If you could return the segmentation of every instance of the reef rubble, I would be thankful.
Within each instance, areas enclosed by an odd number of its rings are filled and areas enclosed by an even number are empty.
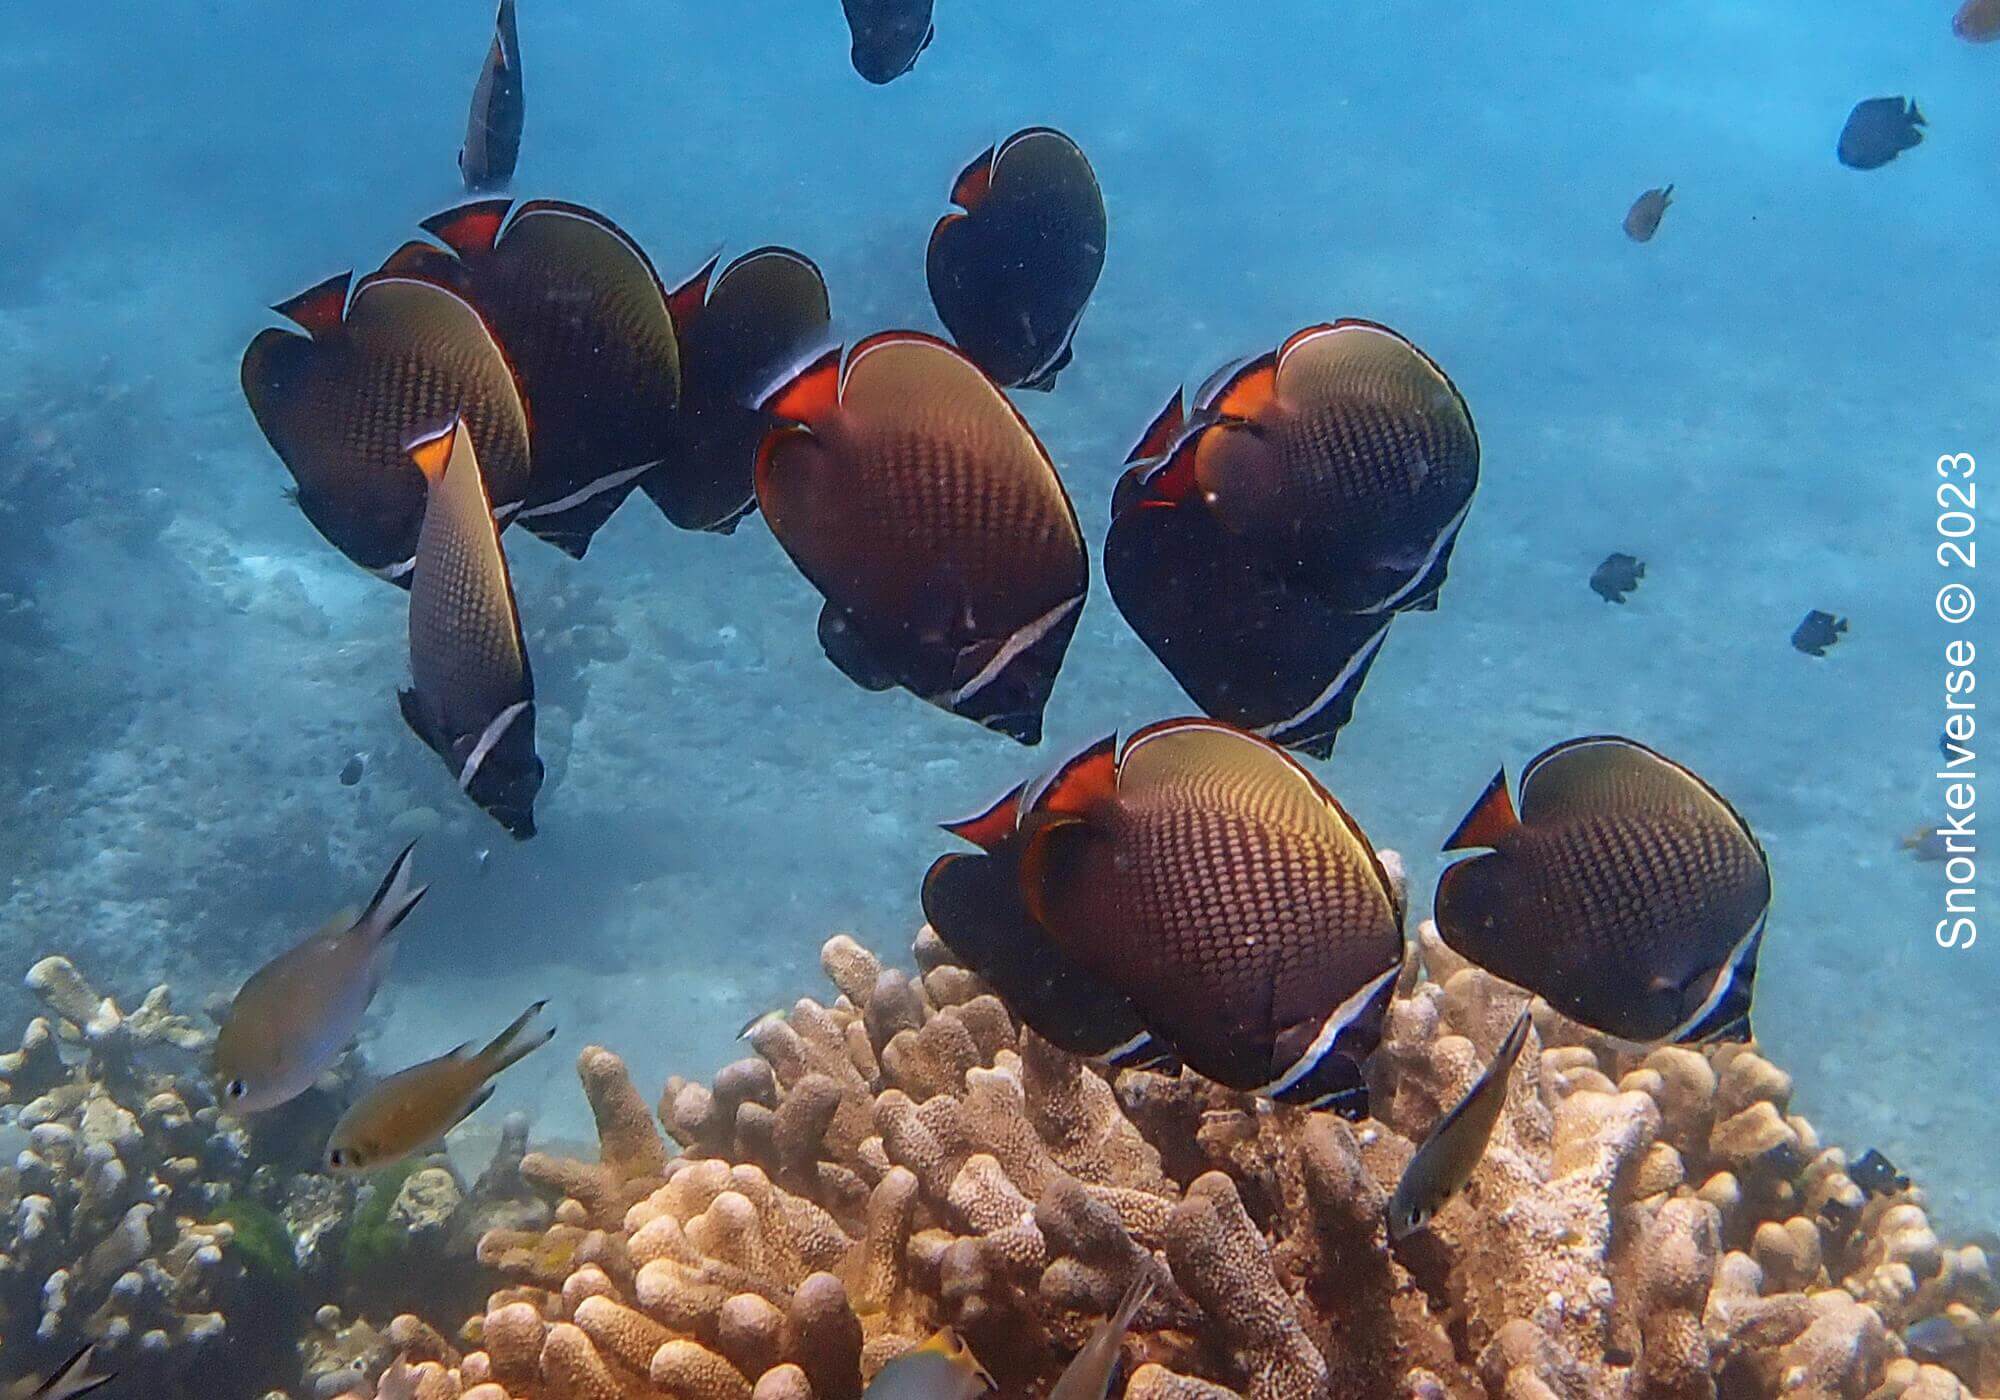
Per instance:
[[[1430,1124],[1471,1085],[1525,997],[1451,954],[1425,924],[1371,1072],[1376,1116],[1358,1124],[1265,1103],[1188,1076],[1107,1074],[1028,1033],[928,929],[915,942],[916,976],[893,969],[844,935],[825,944],[821,963],[839,995],[801,1002],[751,1033],[756,1056],[725,1067],[709,1085],[671,1079],[654,1115],[611,1050],[586,1048],[577,1066],[601,1139],[596,1163],[529,1153],[519,1172],[557,1203],[547,1229],[490,1231],[478,1256],[504,1283],[454,1338],[409,1316],[396,1320],[410,1341],[377,1400],[857,1400],[870,1376],[944,1323],[959,1329],[1007,1395],[1042,1395],[1137,1270],[1159,1282],[1125,1344],[1133,1400],[1325,1397],[1693,1400],[1761,1396],[1931,1400],[2000,1392],[2000,1299],[1982,1250],[1941,1244],[1910,1185],[1871,1196],[1790,1105],[1790,1077],[1747,1046],[1631,1052],[1536,1006],[1537,1045],[1520,1062],[1500,1128],[1470,1187],[1424,1231],[1392,1249],[1383,1222],[1387,1195]]]

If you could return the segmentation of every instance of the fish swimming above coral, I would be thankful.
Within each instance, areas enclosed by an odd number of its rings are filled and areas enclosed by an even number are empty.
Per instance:
[[[473,92],[465,141],[457,161],[466,190],[477,192],[504,187],[511,179],[517,163],[525,116],[524,88],[514,0],[499,0],[492,41]]]
[[[236,1113],[251,1113],[273,1108],[304,1093],[357,1036],[368,1007],[388,971],[397,932],[429,887],[410,883],[413,842],[403,848],[359,917],[338,916],[300,943],[263,965],[238,991],[218,1030],[215,1052],[216,1081],[222,1085],[222,1103]]]
[[[1852,109],[1837,142],[1837,157],[1841,164],[1858,170],[1872,170],[1885,165],[1924,140],[1925,119],[1914,100],[1900,97],[1881,97],[1862,101]]]
[[[1400,1177],[1388,1208],[1388,1229],[1391,1239],[1399,1242],[1425,1227],[1438,1210],[1465,1186],[1482,1159],[1505,1105],[1508,1083],[1532,1026],[1529,1008],[1524,1007],[1477,1081],[1431,1130]]]
[[[1630,207],[1622,223],[1623,230],[1628,238],[1639,243],[1649,242],[1657,232],[1666,211],[1672,200],[1675,185],[1669,184],[1662,187],[1649,189],[1641,194]]]
[[[677,338],[662,284],[639,245],[605,216],[582,206],[544,199],[515,204],[491,198],[456,207],[423,221],[423,227],[450,247],[455,257],[419,242],[407,245],[390,259],[389,267],[456,287],[480,310],[509,358],[528,404],[531,471],[517,520],[523,528],[578,558],[643,475],[667,458],[681,383]]]
[[[491,1098],[494,1078],[552,1040],[557,1031],[552,1025],[531,1039],[520,1039],[528,1024],[546,1008],[546,1002],[537,1002],[474,1054],[468,1041],[443,1055],[390,1075],[364,1093],[339,1119],[330,1136],[324,1164],[334,1172],[368,1171],[389,1165],[437,1142]]]
[[[910,71],[936,35],[932,21],[933,0],[841,0],[851,37],[850,59],[856,72],[872,84],[883,85]]]
[[[1195,702],[1216,717],[1317,757],[1329,754],[1398,612],[1433,609],[1478,482],[1479,442],[1464,400],[1438,366],[1402,336],[1373,322],[1347,320],[1300,330],[1278,351],[1220,370],[1195,395],[1190,409],[1175,395],[1141,438],[1116,489],[1105,550],[1105,577],[1120,611]]]
[[[458,412],[479,444],[488,497],[504,517],[518,508],[529,485],[529,426],[515,377],[494,335],[468,300],[446,286],[419,277],[377,272],[349,289],[349,273],[330,278],[274,308],[306,330],[306,336],[272,327],[259,333],[246,350],[241,367],[241,386],[259,425],[295,480],[297,504],[321,535],[359,566],[407,588],[425,503],[424,481],[404,450],[413,435]]]
[[[543,764],[535,749],[534,685],[511,580],[469,430],[456,416],[444,426],[412,441],[409,452],[430,487],[410,590],[409,649],[412,686],[397,692],[402,715],[412,730],[446,762],[460,789],[519,840],[535,835],[533,804],[543,779]]]
[[[1518,816],[1502,769],[1445,844],[1446,852],[1485,847],[1487,853],[1447,866],[1436,889],[1435,914],[1441,937],[1453,950],[1496,975],[1542,997],[1563,1014],[1631,1044],[1749,1039],[1754,979],[1771,896],[1769,864],[1751,829],[1720,795],[1686,768],[1627,738],[1595,735],[1562,743],[1537,756],[1522,773]]]
[[[980,854],[949,852],[933,862],[922,885],[921,902],[927,921],[954,955],[988,981],[1024,1023],[1057,1047],[1116,1068],[1145,1068],[1177,1075],[1181,1062],[1151,1034],[1128,997],[1063,954],[1027,907],[1019,861],[1028,841],[1019,824],[1033,785],[1024,783],[977,816],[943,824],[943,829],[982,848]]]
[[[1366,1113],[1368,1094],[1361,1067],[1373,1050],[1404,953],[1402,898],[1354,821],[1298,762],[1272,743],[1213,720],[1182,718],[1142,728],[1119,750],[1114,738],[1101,740],[1019,791],[966,831],[980,836],[1018,883],[1020,902],[1056,954],[1129,1001],[1153,1039],[1195,1071],[1229,1087],[1356,1117]],[[947,947],[963,939],[971,900],[952,905],[927,899],[926,910]]]
[[[83,1347],[51,1377],[29,1393],[28,1400],[69,1400],[98,1390],[116,1380],[116,1373],[90,1374],[94,1357],[95,1343]]]
[[[919,1346],[885,1363],[864,1391],[862,1400],[972,1400],[997,1390],[997,1384],[954,1329],[941,1328]]]
[[[674,526],[728,534],[756,507],[754,467],[759,441],[775,423],[754,402],[755,393],[768,386],[773,375],[829,342],[831,314],[826,283],[814,262],[791,249],[772,246],[754,250],[732,261],[710,285],[713,263],[670,294],[669,302],[678,338],[682,381],[680,404],[670,424],[671,445],[661,466],[641,478],[641,485]]]
[[[857,684],[873,691],[900,685],[931,703],[1029,745],[1040,741],[1045,708],[1089,586],[1087,560],[1074,509],[1040,440],[999,388],[961,351],[925,334],[898,330],[873,335],[855,347],[842,367],[839,348],[828,350],[758,400],[778,423],[760,444],[754,475],[758,502],[782,548],[825,598],[818,634],[830,659]]]
[[[1155,1281],[1150,1273],[1140,1272],[1126,1289],[1112,1315],[1097,1327],[1050,1391],[1050,1400],[1105,1400],[1120,1359],[1122,1342],[1134,1318],[1154,1293]]]
[[[978,156],[957,176],[950,197],[963,210],[942,216],[931,233],[926,256],[927,281],[938,315],[959,347],[1001,386],[1049,390],[1072,357],[1072,340],[1104,266],[1108,222],[1102,194],[1090,163],[1073,140],[1060,131],[1039,127],[1022,130]]]

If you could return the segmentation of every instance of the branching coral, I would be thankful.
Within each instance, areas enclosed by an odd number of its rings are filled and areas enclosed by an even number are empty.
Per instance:
[[[806,1000],[753,1033],[758,1057],[725,1068],[711,1086],[670,1081],[658,1115],[684,1154],[670,1160],[618,1058],[593,1047],[579,1066],[604,1144],[598,1164],[529,1156],[523,1174],[562,1196],[550,1229],[490,1233],[481,1258],[510,1280],[467,1327],[468,1352],[430,1345],[390,1393],[468,1400],[854,1400],[872,1373],[944,1322],[961,1329],[1006,1394],[1041,1394],[1137,1270],[1160,1283],[1127,1342],[1132,1397],[1478,1397],[1952,1397],[1998,1381],[1993,1287],[1981,1251],[1940,1246],[1914,1189],[1870,1200],[1788,1106],[1789,1079],[1750,1049],[1623,1051],[1537,1008],[1540,1052],[1523,1057],[1494,1143],[1468,1189],[1423,1232],[1391,1250],[1382,1219],[1387,1194],[1430,1123],[1470,1085],[1519,1008],[1522,995],[1456,959],[1427,926],[1419,940],[1424,979],[1403,988],[1372,1071],[1377,1117],[1359,1125],[1263,1103],[1189,1077],[1103,1073],[1018,1030],[1004,1008],[927,933],[916,943],[919,977],[888,969],[846,937],[827,944],[822,964],[841,994],[830,1005]],[[1909,1356],[1917,1323],[1933,1350],[1942,1317],[1960,1328],[1950,1370]]]
[[[92,1339],[100,1361],[158,1400],[260,1393],[304,1375],[309,1395],[326,1374],[341,1376],[324,1396],[390,1360],[391,1345],[294,1348],[312,1302],[345,1286],[357,1197],[352,1186],[309,1171],[358,1069],[349,1061],[306,1097],[246,1125],[220,1113],[203,1067],[213,1045],[213,1028],[176,1012],[166,987],[155,987],[131,1013],[92,987],[68,960],[48,957],[26,979],[48,1013],[30,1022],[16,1051],[0,1054],[0,1138],[19,1139],[0,1171],[0,1382],[40,1374]],[[476,1239],[496,1228],[539,1229],[551,1216],[521,1175],[526,1120],[510,1120],[492,1164],[469,1190],[442,1161],[419,1162],[406,1179],[359,1197],[379,1234],[359,1241],[378,1275],[364,1302],[397,1305],[378,1285],[381,1274],[400,1278],[403,1297],[469,1308],[479,1296],[473,1252]]]

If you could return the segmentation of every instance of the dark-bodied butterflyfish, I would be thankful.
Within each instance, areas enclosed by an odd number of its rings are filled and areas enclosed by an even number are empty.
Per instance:
[[[1212,719],[1180,719],[1148,726],[1119,748],[1111,737],[1092,745],[961,829],[1013,873],[1020,907],[1057,956],[1127,1001],[1147,1035],[1144,1054],[1168,1054],[1218,1083],[1287,1103],[1363,1116],[1369,1100],[1362,1068],[1379,1041],[1381,1025],[1404,955],[1401,900],[1373,849],[1351,818],[1296,760],[1272,743]],[[967,924],[962,913],[933,925],[949,947]],[[1020,1007],[1031,1026],[1041,1008]]]
[[[1518,816],[1502,769],[1445,845],[1447,851],[1485,848],[1485,853],[1447,867],[1434,898],[1437,923],[1445,944],[1488,971],[1541,997],[1566,1016],[1633,1045],[1749,1039],[1754,978],[1771,895],[1769,864],[1751,829],[1725,800],[1687,768],[1627,738],[1600,736],[1572,740],[1539,754],[1521,775]]]
[[[678,348],[665,290],[644,252],[618,226],[597,211],[553,200],[534,200],[512,207],[502,198],[461,205],[424,221],[424,228],[452,248],[452,255],[420,243],[407,245],[388,264],[459,286],[489,322],[516,371],[530,412],[531,474],[517,519],[523,528],[578,558],[642,476],[666,459],[681,385]]]
[[[356,564],[407,588],[426,500],[425,482],[404,449],[411,438],[451,414],[460,413],[477,442],[489,496],[504,517],[519,507],[529,481],[528,423],[517,381],[492,331],[465,295],[427,277],[385,271],[362,279],[349,297],[349,274],[333,277],[274,308],[307,332],[266,328],[247,347],[241,367],[242,389],[262,430],[296,482],[296,502],[318,532]]]
[[[409,453],[429,485],[411,585],[409,628],[411,687],[398,692],[402,714],[412,730],[443,759],[463,792],[519,840],[535,835],[533,807],[544,773],[535,745],[534,684],[507,565],[469,432],[457,417],[410,442]]]
[[[850,57],[855,70],[870,83],[883,85],[910,71],[936,35],[932,22],[933,0],[841,0],[851,37]]]
[[[1113,519],[1105,550],[1106,579],[1120,611],[1197,704],[1212,715],[1319,758],[1327,756],[1398,613],[1433,609],[1478,482],[1479,442],[1465,403],[1443,371],[1404,337],[1371,321],[1345,320],[1301,330],[1275,352],[1218,371],[1188,403],[1176,393],[1135,445],[1113,497]]]
[[[1506,1103],[1509,1081],[1531,1028],[1530,1007],[1524,1006],[1487,1067],[1463,1097],[1439,1119],[1402,1173],[1388,1209],[1388,1230],[1392,1240],[1399,1241],[1422,1229],[1447,1201],[1466,1185],[1483,1156]]]
[[[641,478],[641,485],[674,526],[727,534],[755,507],[754,465],[759,443],[774,422],[754,401],[778,371],[829,343],[831,315],[827,289],[819,269],[809,258],[788,248],[771,246],[750,251],[729,264],[710,284],[713,261],[669,295],[669,304],[678,338],[682,384],[680,405],[671,423],[671,447],[660,467]]]
[[[761,398],[762,408],[781,423],[762,439],[755,467],[757,501],[779,543],[826,600],[818,631],[829,658],[864,689],[906,688],[929,702],[1028,744],[1039,743],[1046,704],[1084,601],[1089,569],[1076,514],[1048,456],[1030,427],[998,387],[958,349],[918,332],[897,331],[874,335],[855,347],[842,368],[839,348],[828,350]]]
[[[1103,269],[1109,221],[1093,168],[1075,142],[1058,130],[1030,127],[985,152],[959,173],[950,197],[963,210],[940,218],[927,245],[927,278],[934,306],[954,341],[999,384],[1047,391],[1071,360],[1074,334]]]
[[[1033,1031],[1059,1048],[1110,1066],[1179,1074],[1181,1062],[1153,1036],[1127,997],[1060,951],[1026,906],[1018,862],[1026,842],[1018,824],[1032,784],[1022,783],[980,814],[943,824],[943,829],[981,848],[979,853],[955,852],[938,857],[926,874],[920,900],[927,922],[960,962],[983,978]]]
[[[525,109],[523,78],[515,12],[515,0],[500,0],[496,13],[493,37],[474,89],[464,144],[459,155],[460,174],[468,191],[478,192],[503,188],[513,177],[523,132]]]

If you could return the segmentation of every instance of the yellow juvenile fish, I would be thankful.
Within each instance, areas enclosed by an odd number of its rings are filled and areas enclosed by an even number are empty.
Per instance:
[[[954,1329],[942,1328],[914,1350],[898,1357],[885,1364],[865,1390],[863,1400],[972,1400],[998,1389],[994,1381]]]
[[[1098,1326],[1052,1388],[1049,1400],[1105,1400],[1120,1357],[1123,1338],[1133,1318],[1152,1294],[1155,1281],[1150,1273],[1142,1272],[1131,1284],[1111,1316]]]
[[[554,1038],[554,1026],[528,1042],[516,1043],[524,1027],[547,1006],[545,1001],[533,1005],[476,1054],[469,1054],[470,1041],[441,1056],[393,1074],[367,1092],[343,1114],[332,1132],[325,1159],[326,1168],[338,1172],[362,1171],[393,1163],[435,1142],[487,1101],[493,1093],[492,1078]]]
[[[1508,1082],[1532,1023],[1525,1006],[1486,1070],[1458,1104],[1443,1116],[1417,1151],[1402,1176],[1389,1206],[1388,1226],[1391,1239],[1399,1241],[1423,1228],[1441,1207],[1466,1184],[1482,1157],[1505,1103]]]
[[[240,988],[218,1033],[214,1064],[226,1108],[246,1114],[275,1107],[305,1092],[356,1036],[368,1006],[388,970],[397,929],[428,888],[409,883],[413,842],[401,851],[359,918],[340,916],[260,969]]]

